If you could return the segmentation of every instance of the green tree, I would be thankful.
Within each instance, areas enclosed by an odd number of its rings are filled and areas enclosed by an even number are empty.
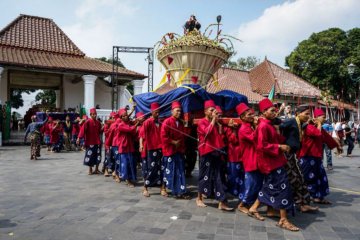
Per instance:
[[[18,108],[23,106],[24,104],[24,102],[22,96],[23,93],[29,94],[34,92],[37,90],[33,89],[10,89],[10,103],[12,108],[18,109]]]
[[[54,106],[55,106],[56,100],[56,94],[54,90],[43,90],[36,95],[35,100],[37,101],[41,101],[41,104],[45,105]]]
[[[227,67],[241,70],[248,71],[250,70],[256,66],[260,63],[260,59],[254,56],[249,56],[245,58],[243,57],[238,58],[236,61],[228,61],[227,65],[226,65]]]
[[[308,39],[301,41],[291,54],[285,58],[285,63],[290,69],[290,71],[323,90],[329,90],[333,96],[337,97],[338,96],[344,100],[350,100],[350,95],[354,96],[357,88],[357,83],[352,82],[348,74],[347,69],[348,64],[351,62],[359,66],[360,60],[360,28],[355,28],[346,32],[338,28],[330,28],[330,29],[317,33],[313,33]]]

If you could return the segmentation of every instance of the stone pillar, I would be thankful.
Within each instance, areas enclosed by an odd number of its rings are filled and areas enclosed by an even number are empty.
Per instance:
[[[143,86],[144,82],[144,80],[133,80],[132,83],[134,87],[134,95],[137,95],[142,93]]]
[[[56,107],[57,109],[61,108],[61,97],[60,90],[55,90],[56,98]]]
[[[125,90],[126,86],[122,85],[119,85],[118,88],[118,104],[119,108],[124,108],[126,104],[125,103],[125,97],[124,99]]]
[[[91,75],[84,75],[82,76],[84,83],[84,107],[86,110],[87,114],[89,113],[89,109],[95,107],[95,82],[97,78],[97,76]],[[76,94],[75,92],[74,94]]]

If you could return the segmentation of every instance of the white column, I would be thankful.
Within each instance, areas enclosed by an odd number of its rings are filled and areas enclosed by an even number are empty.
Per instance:
[[[91,75],[84,75],[82,76],[84,83],[84,106],[87,112],[88,113],[89,113],[89,109],[94,107],[95,105],[95,82],[97,78],[97,76]],[[74,94],[76,94],[75,92]]]
[[[134,87],[134,95],[137,95],[142,93],[143,86],[144,82],[144,80],[133,80],[132,83]]]
[[[118,88],[118,104],[119,108],[124,108],[126,104],[125,105],[124,93],[125,95],[125,90],[126,86],[122,85],[119,85]]]
[[[60,108],[61,104],[60,90],[55,90],[56,98],[56,108]]]

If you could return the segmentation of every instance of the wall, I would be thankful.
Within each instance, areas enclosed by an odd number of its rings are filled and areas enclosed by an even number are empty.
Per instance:
[[[83,106],[84,102],[84,83],[82,80],[76,83],[75,84],[71,82],[76,77],[80,77],[82,76],[66,75],[63,82],[63,97],[64,103],[63,105],[65,109],[69,108],[73,108],[79,106],[80,102]],[[95,83],[95,105],[99,104],[101,109],[111,109],[111,88],[105,85],[104,81],[97,79]]]

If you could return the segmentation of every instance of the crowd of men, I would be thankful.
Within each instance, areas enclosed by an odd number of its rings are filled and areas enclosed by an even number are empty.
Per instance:
[[[329,187],[325,170],[322,162],[324,146],[330,149],[336,148],[340,154],[343,146],[322,128],[326,119],[325,113],[320,109],[311,110],[309,105],[299,105],[295,111],[295,116],[278,119],[279,111],[268,98],[259,102],[259,114],[255,117],[255,111],[242,102],[235,108],[241,124],[232,119],[226,123],[222,119],[222,110],[211,99],[204,102],[204,118],[200,119],[193,128],[185,127],[182,117],[182,106],[180,102],[174,101],[171,106],[171,116],[165,119],[159,119],[161,107],[157,102],[150,103],[151,117],[138,112],[135,119],[130,119],[127,108],[111,113],[110,120],[103,124],[98,121],[96,109],[90,109],[90,118],[83,121],[77,119],[79,127],[72,135],[73,146],[83,145],[85,149],[84,165],[88,166],[88,175],[101,174],[112,176],[116,182],[124,182],[130,187],[135,187],[137,180],[137,165],[140,164],[143,181],[143,197],[151,197],[150,188],[158,188],[162,196],[166,197],[170,194],[176,198],[183,199],[191,198],[186,186],[186,178],[194,168],[197,157],[199,161],[198,190],[196,201],[197,207],[206,207],[206,198],[215,198],[219,203],[218,208],[224,211],[233,211],[228,202],[229,194],[238,199],[237,209],[251,217],[261,221],[266,220],[257,210],[262,205],[267,205],[267,217],[279,217],[278,227],[297,232],[300,229],[288,220],[287,213],[296,207],[302,212],[318,211],[318,207],[310,204],[332,204],[324,198],[329,194]],[[58,150],[57,139],[51,140],[53,132],[64,132],[64,140],[70,129],[58,129],[60,124],[48,118],[43,122],[34,122],[29,125],[27,133],[31,133],[31,157],[35,159],[39,154],[37,132],[49,125],[50,141],[53,152]],[[105,149],[105,158],[102,171],[100,169],[102,144]],[[101,141],[104,133],[105,139]]]

